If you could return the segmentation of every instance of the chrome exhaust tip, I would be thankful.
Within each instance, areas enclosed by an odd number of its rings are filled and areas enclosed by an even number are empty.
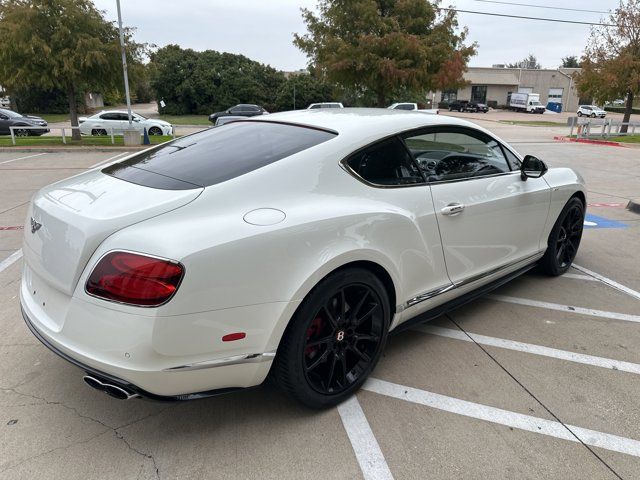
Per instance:
[[[90,375],[85,375],[82,380],[89,386],[119,400],[128,400],[141,397],[140,395],[134,392],[128,390],[122,387],[104,382]]]

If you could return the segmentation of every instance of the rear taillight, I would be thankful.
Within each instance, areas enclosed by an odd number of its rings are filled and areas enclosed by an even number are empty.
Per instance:
[[[183,266],[179,263],[127,252],[111,252],[103,257],[97,264],[86,283],[86,291],[91,295],[109,300],[139,306],[158,306],[168,301],[175,293],[182,279],[184,272]]]

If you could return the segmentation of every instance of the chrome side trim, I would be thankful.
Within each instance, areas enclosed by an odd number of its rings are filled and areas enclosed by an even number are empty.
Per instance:
[[[482,279],[486,277],[491,276],[498,273],[503,270],[510,268],[522,263],[526,263],[535,261],[543,255],[542,251],[524,258],[510,262],[501,266],[486,272],[468,277],[455,283],[455,287],[460,287],[474,282]]]
[[[192,363],[163,369],[163,371],[183,371],[203,369],[249,363],[259,363],[273,360],[276,353],[275,351],[260,353],[242,354],[223,358]]]
[[[399,313],[417,304],[439,295],[456,288],[456,285],[452,284],[448,284],[438,288],[431,291],[420,294],[410,299],[403,304],[396,307],[396,312]]]
[[[399,313],[415,305],[452,290],[496,274],[502,271],[523,263],[531,263],[540,258],[545,252],[539,252],[537,253],[519,260],[513,261],[491,270],[480,274],[471,276],[457,282],[443,286],[431,291],[423,293],[412,298],[400,305],[396,306],[396,313]]]

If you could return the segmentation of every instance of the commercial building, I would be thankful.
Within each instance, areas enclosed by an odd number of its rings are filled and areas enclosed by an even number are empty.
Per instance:
[[[515,92],[536,93],[540,94],[540,101],[545,105],[549,102],[561,103],[563,110],[575,111],[580,103],[579,95],[573,78],[574,74],[581,70],[578,68],[538,69],[471,67],[464,73],[464,78],[468,83],[465,87],[454,90],[432,92],[427,96],[442,107],[456,100],[466,100],[487,104],[493,107],[503,107],[507,105],[507,98],[509,94]]]

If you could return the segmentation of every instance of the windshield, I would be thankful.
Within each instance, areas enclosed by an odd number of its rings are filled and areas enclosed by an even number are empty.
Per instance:
[[[22,117],[22,115],[16,112],[6,109],[0,109],[0,113],[2,113],[6,115],[10,118]]]

